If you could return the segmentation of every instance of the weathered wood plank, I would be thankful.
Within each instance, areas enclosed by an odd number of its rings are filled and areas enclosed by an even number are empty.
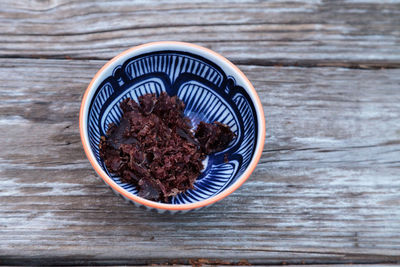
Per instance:
[[[218,51],[239,64],[276,65],[335,66],[345,66],[362,68],[375,67],[400,67],[400,1],[315,1],[311,0],[295,1],[190,1],[142,1],[135,3],[128,1],[70,1],[66,0],[36,1],[25,1],[0,2],[0,57],[20,57],[89,58],[108,59],[120,52],[135,45],[157,40],[177,40],[197,43]]]
[[[263,104],[267,122],[267,139],[262,159],[249,181],[230,197],[207,209],[195,213],[176,216],[157,215],[132,207],[113,195],[95,174],[82,151],[78,131],[78,113],[81,96],[92,76],[106,62],[99,60],[90,61],[19,59],[0,59],[0,263],[53,264],[61,261],[65,264],[131,264],[171,262],[175,257],[186,261],[197,258],[227,260],[234,263],[246,258],[252,264],[344,263],[392,263],[400,261],[400,107],[400,69],[364,70],[336,68],[311,68],[240,66],[257,88]]]

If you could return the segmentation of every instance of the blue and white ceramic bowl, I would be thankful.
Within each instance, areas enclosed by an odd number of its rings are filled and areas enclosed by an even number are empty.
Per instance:
[[[83,97],[80,113],[80,133],[85,152],[94,169],[113,191],[135,205],[143,205],[151,209],[170,212],[197,209],[218,201],[230,194],[243,184],[254,169],[261,155],[265,137],[265,121],[261,103],[253,86],[242,72],[228,60],[213,51],[193,44],[178,42],[155,42],[131,48],[112,59],[97,73],[89,85]],[[187,191],[172,198],[170,203],[159,203],[139,197],[135,186],[121,182],[120,178],[109,173],[99,155],[99,145],[100,136],[104,135],[110,122],[118,124],[122,114],[118,104],[127,97],[135,99],[146,93],[158,93],[165,91],[171,96],[176,95],[186,103],[185,114],[192,120],[194,127],[202,120],[208,122],[218,121],[229,125],[237,137],[226,150],[209,156],[204,170],[194,185],[195,189]],[[224,156],[227,152],[230,162],[224,163]]]

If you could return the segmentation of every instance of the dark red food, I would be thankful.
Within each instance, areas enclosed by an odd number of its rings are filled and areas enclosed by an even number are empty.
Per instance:
[[[104,160],[105,164],[109,171],[120,176],[124,182],[135,184],[139,191],[139,196],[150,200],[167,202],[170,196],[174,196],[191,188],[203,168],[202,162],[208,154],[217,152],[225,149],[235,136],[228,127],[218,122],[211,124],[201,122],[193,136],[191,121],[182,113],[186,105],[175,96],[171,97],[163,92],[158,98],[153,94],[147,94],[139,97],[139,104],[129,98],[122,101],[120,105],[123,115],[119,125],[110,124],[106,136],[102,136],[99,144],[100,155]]]
[[[227,125],[217,122],[212,123],[212,124],[201,121],[196,129],[195,136],[199,142],[202,152],[206,154],[211,154],[222,150],[226,148],[233,139],[234,138],[234,134]]]

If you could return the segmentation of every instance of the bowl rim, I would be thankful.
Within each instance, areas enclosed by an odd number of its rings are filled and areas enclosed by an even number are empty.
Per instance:
[[[262,153],[265,141],[266,129],[264,113],[260,99],[256,91],[251,83],[241,70],[223,56],[207,48],[190,43],[173,41],[157,41],[135,46],[122,52],[110,60],[98,71],[89,84],[82,98],[79,116],[79,125],[81,141],[86,155],[97,174],[114,190],[123,196],[133,201],[148,207],[158,209],[175,211],[197,209],[212,204],[225,198],[236,190],[248,179],[258,163]],[[249,165],[241,176],[231,186],[214,196],[210,198],[193,203],[185,204],[174,204],[154,202],[135,195],[122,188],[112,180],[100,166],[90,148],[87,128],[86,124],[90,103],[89,94],[97,88],[93,86],[103,73],[118,60],[126,56],[139,50],[148,49],[155,49],[164,47],[168,45],[168,49],[175,49],[180,52],[186,48],[192,53],[204,54],[212,58],[215,58],[231,68],[234,73],[240,77],[245,84],[244,89],[251,92],[251,98],[254,103],[256,112],[256,116],[259,122],[258,127],[259,136],[257,141],[254,155]],[[139,52],[138,55],[145,53]],[[158,50],[167,50],[164,48]]]

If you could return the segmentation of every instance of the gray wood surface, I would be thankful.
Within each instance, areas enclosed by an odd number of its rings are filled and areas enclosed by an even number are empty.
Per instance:
[[[400,263],[400,1],[240,1],[234,2],[182,1],[178,4],[165,1],[141,1],[134,4],[129,1],[0,1],[0,264],[97,264],[101,265],[158,263],[209,264],[386,264]],[[128,47],[149,41],[168,39],[193,42],[214,49],[238,64],[254,85],[262,101],[267,123],[267,136],[263,155],[251,178],[236,192],[222,201],[197,213],[171,216],[147,212],[127,204],[110,191],[92,169],[81,148],[78,126],[78,115],[81,97],[92,77],[106,61]]]
[[[358,67],[400,66],[400,1],[367,0],[331,1],[310,0],[298,1],[194,1],[190,0],[176,1],[138,1],[136,5],[128,1],[74,1],[68,0],[50,1],[9,0],[0,2],[0,22],[1,45],[0,56],[11,57],[91,58],[100,59],[108,59],[131,46],[151,41],[166,40],[177,40],[197,43],[220,52],[233,61],[248,65],[284,65],[325,66],[340,65]]]

